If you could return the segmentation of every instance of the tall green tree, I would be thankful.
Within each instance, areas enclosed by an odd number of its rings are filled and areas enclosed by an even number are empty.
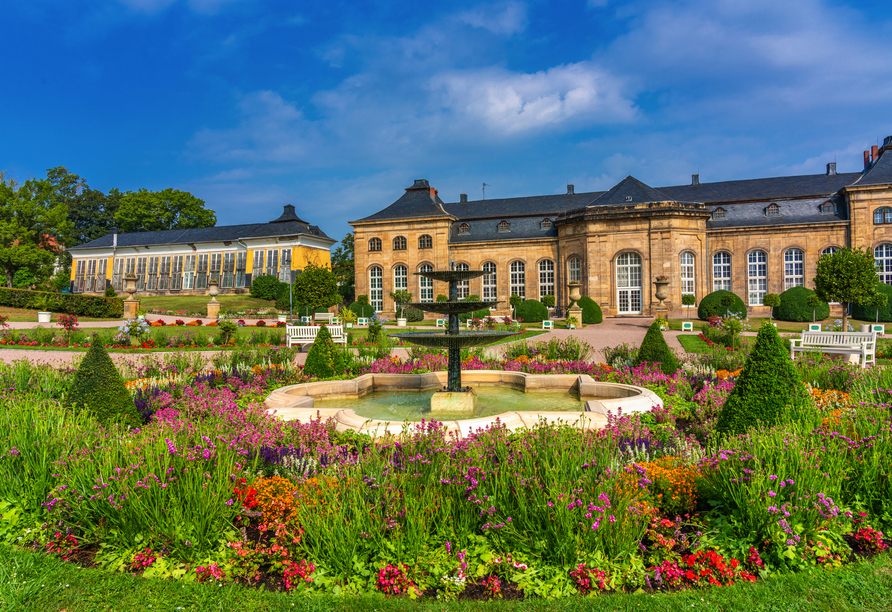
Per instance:
[[[70,238],[71,223],[67,219],[68,208],[66,203],[57,197],[57,190],[52,181],[47,179],[31,179],[20,185],[0,174],[0,268],[6,276],[6,287],[12,287],[16,273],[24,269],[38,282],[43,282],[52,275],[53,266],[62,247]]]
[[[355,267],[354,244],[354,237],[352,233],[348,233],[331,255],[331,259],[333,272],[337,278],[339,285],[339,290],[345,302],[352,302],[355,294]]]
[[[311,308],[315,315],[315,309],[326,308],[341,303],[342,297],[338,290],[338,282],[334,273],[327,267],[318,266],[312,262],[307,264],[301,273],[297,276],[293,285],[293,300],[296,305]]]
[[[114,216],[118,229],[123,232],[131,232],[210,227],[216,224],[215,212],[205,207],[205,202],[188,192],[169,188],[158,192],[141,189],[136,192],[127,192],[121,197]]]
[[[841,302],[844,306],[842,330],[847,331],[849,305],[854,304],[870,304],[877,292],[877,269],[873,253],[869,250],[855,249],[846,247],[829,255],[824,255],[818,260],[817,275],[814,279],[816,295],[824,302]]]

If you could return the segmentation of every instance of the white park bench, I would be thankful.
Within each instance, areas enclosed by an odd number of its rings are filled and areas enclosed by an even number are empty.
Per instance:
[[[875,363],[876,341],[876,332],[865,333],[859,332],[827,332],[803,331],[800,338],[791,339],[791,359],[798,352],[815,351],[834,354],[845,354],[858,356],[861,367],[865,367],[869,364]]]
[[[286,346],[291,347],[296,345],[301,346],[314,343],[316,337],[321,327],[319,326],[286,326]],[[328,325],[327,327],[332,336],[333,342],[346,345],[347,340],[343,326],[337,325]]]
[[[370,325],[369,324],[369,318],[365,317],[359,317],[358,316],[356,325],[361,326],[365,325],[366,326]]]
[[[316,322],[321,323],[331,323],[335,315],[329,312],[322,312],[318,313],[315,313],[315,318]]]

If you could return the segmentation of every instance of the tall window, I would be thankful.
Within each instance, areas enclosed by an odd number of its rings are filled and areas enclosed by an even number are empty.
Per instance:
[[[790,249],[785,252],[784,259],[784,274],[785,290],[798,286],[804,286],[804,255],[802,251],[797,249]]]
[[[238,252],[236,259],[235,276],[235,287],[245,287],[246,283],[246,270],[247,252]]]
[[[222,253],[212,253],[209,258],[209,280],[217,280],[219,285],[222,265]]]
[[[399,236],[393,239],[393,250],[406,250],[407,246],[407,242],[406,238],[402,236]]]
[[[194,289],[207,289],[209,256],[208,254],[199,254],[197,257],[197,265]]]
[[[158,274],[158,256],[149,257],[148,270],[146,278],[146,290],[151,291],[155,290]]]
[[[183,290],[190,290],[194,288],[195,273],[196,265],[196,255],[186,255],[184,261],[183,284]]]
[[[892,224],[892,208],[888,207],[882,207],[874,210],[874,224]]]
[[[183,255],[173,256],[171,262],[170,290],[177,291],[182,290],[183,276]]]
[[[892,244],[881,244],[875,248],[874,254],[880,282],[887,284],[892,284]]]
[[[394,268],[394,290],[408,290],[408,277],[407,270],[406,266],[399,265]]]
[[[279,281],[286,283],[291,283],[292,252],[292,248],[286,248],[282,249],[281,258],[281,262],[279,274]]]
[[[726,252],[718,252],[713,255],[713,291],[721,290],[730,291],[732,286],[731,277],[731,255]]]
[[[695,259],[692,253],[686,252],[681,254],[680,258],[681,278],[681,291],[682,295],[695,295]]]
[[[838,247],[832,246],[824,249],[823,250],[821,254],[822,256],[827,255],[832,255],[840,250],[840,248]]]
[[[85,275],[86,271],[85,260],[76,260],[75,271],[74,292],[83,292],[85,284]]]
[[[370,285],[370,303],[374,310],[378,312],[383,310],[383,278],[382,269],[376,266],[371,268],[369,273]]]
[[[158,289],[166,291],[169,287],[169,283],[171,259],[171,256],[164,256],[159,258],[159,276]]]
[[[137,286],[137,290],[145,290],[146,274],[146,257],[138,257],[136,264]]]
[[[485,273],[482,279],[483,292],[482,297],[483,300],[497,300],[497,271],[496,264],[491,262],[486,262],[483,266],[483,270]]]
[[[229,288],[233,287],[235,262],[236,252],[228,252],[223,254],[223,258],[221,282],[220,284],[221,288]]]
[[[369,240],[369,251],[382,251],[382,241],[378,238],[373,238]]]
[[[618,296],[618,314],[640,314],[642,310],[641,292],[642,288],[642,265],[640,256],[635,253],[625,253],[618,256],[616,269]]]
[[[457,299],[464,299],[468,297],[469,293],[469,280],[464,280],[462,281],[458,281],[457,286]],[[456,271],[469,271],[469,265],[464,263],[460,263],[455,266]]]
[[[510,293],[518,295],[523,299],[525,299],[525,264],[521,261],[513,261],[510,266]]]
[[[279,266],[279,252],[276,248],[272,250],[268,250],[266,256],[267,261],[265,275],[278,276]]]
[[[433,291],[433,280],[419,275],[420,302],[434,302]],[[424,264],[419,267],[419,272],[433,272],[433,267],[428,264]]]
[[[426,234],[419,237],[419,249],[428,249],[432,248],[432,237]]]
[[[569,282],[580,282],[581,274],[581,265],[580,261],[577,257],[573,257],[568,260],[568,278]]]
[[[123,291],[123,279],[125,258],[116,258],[113,265],[113,271],[112,286],[117,291]]]
[[[264,250],[254,250],[253,266],[253,270],[252,274],[254,278],[263,275],[264,261]]]
[[[767,291],[767,256],[765,252],[761,251],[753,251],[748,256],[748,290],[749,306],[756,306],[762,305],[762,300]]]
[[[541,300],[544,295],[554,295],[555,289],[555,283],[554,262],[550,260],[544,260],[539,263],[539,300]]]

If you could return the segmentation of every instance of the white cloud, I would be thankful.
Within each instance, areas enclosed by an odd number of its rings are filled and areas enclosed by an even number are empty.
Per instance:
[[[457,15],[459,21],[473,27],[486,29],[496,34],[505,35],[511,35],[525,31],[527,24],[527,6],[520,2],[505,2],[493,5],[481,6]]]

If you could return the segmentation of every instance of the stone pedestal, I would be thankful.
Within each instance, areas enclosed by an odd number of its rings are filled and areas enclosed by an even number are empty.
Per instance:
[[[567,314],[567,318],[571,317],[575,317],[578,322],[578,326],[580,329],[584,326],[583,323],[583,312],[581,308],[574,302],[574,305],[568,309]]]
[[[219,314],[221,303],[216,301],[212,301],[207,303],[207,314],[208,318],[215,320],[219,319]]]
[[[133,299],[125,299],[123,302],[123,318],[128,320],[137,318],[137,314],[139,307],[140,301]]]
[[[441,412],[460,413],[474,413],[477,403],[477,394],[472,388],[467,391],[452,392],[446,391],[436,392],[431,399],[431,413]]]

